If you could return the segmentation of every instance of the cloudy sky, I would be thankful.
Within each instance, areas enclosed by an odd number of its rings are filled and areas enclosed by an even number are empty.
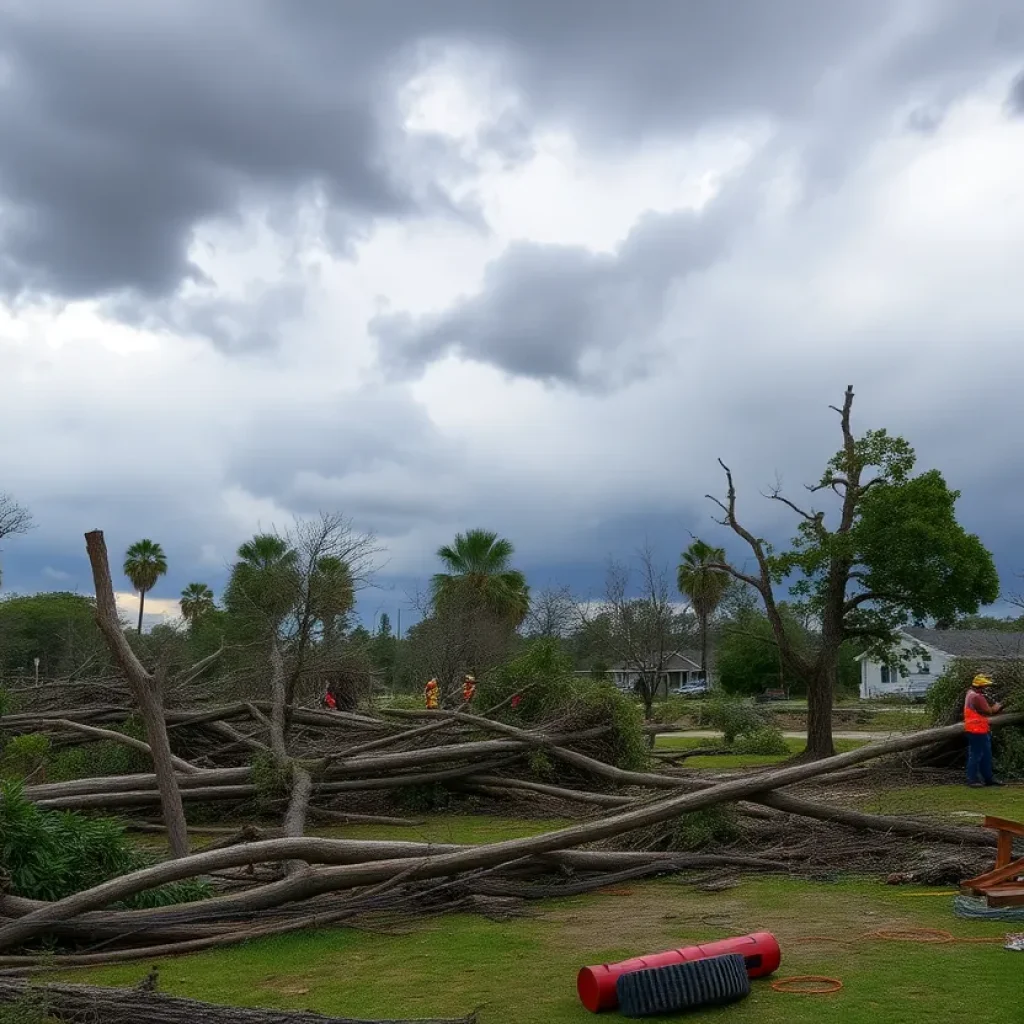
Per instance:
[[[1019,528],[1024,482],[1020,437],[1024,355],[1024,9],[1018,0],[518,0],[89,0],[0,0],[0,486],[34,511],[38,529],[3,545],[4,590],[90,589],[82,532],[102,527],[114,553],[142,535],[161,541],[172,564],[157,612],[191,579],[221,585],[234,548],[253,531],[321,510],[342,510],[389,549],[379,588],[362,596],[364,617],[405,604],[405,594],[435,569],[432,552],[458,530],[481,525],[510,536],[534,586],[560,581],[596,593],[609,555],[627,556],[647,537],[668,563],[695,533],[729,543],[703,495],[720,489],[719,455],[735,468],[743,515],[752,527],[781,538],[792,524],[758,495],[779,475],[793,489],[812,479],[839,442],[833,404],[854,384],[856,427],[898,430],[962,492],[961,517],[994,551],[1008,590],[1024,564]]]

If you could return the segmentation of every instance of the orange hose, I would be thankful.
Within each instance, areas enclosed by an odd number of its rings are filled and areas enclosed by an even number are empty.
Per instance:
[[[918,928],[910,928],[908,929],[882,929],[866,933],[860,937],[865,941],[870,939],[892,941],[931,943],[949,943],[957,940],[950,932],[938,929]]]
[[[771,986],[773,991],[789,994],[831,994],[839,991],[844,987],[841,980],[825,976],[808,975],[785,978],[774,981]],[[791,986],[818,985],[816,988]]]

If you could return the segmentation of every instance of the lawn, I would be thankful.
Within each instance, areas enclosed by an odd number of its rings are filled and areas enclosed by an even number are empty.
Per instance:
[[[646,883],[608,894],[536,905],[532,917],[497,923],[465,914],[413,922],[399,935],[341,930],[305,933],[161,963],[161,988],[170,993],[235,1004],[363,1017],[461,1015],[479,1006],[481,1024],[555,1024],[593,1019],[575,1000],[575,976],[579,966],[757,930],[773,930],[784,950],[780,976],[823,974],[840,978],[844,989],[831,997],[777,994],[762,980],[749,1000],[727,1009],[704,1013],[695,1019],[774,1024],[841,1020],[846,1024],[954,1024],[977,1020],[1017,1021],[1024,992],[1024,955],[1004,951],[999,943],[905,943],[862,938],[878,928],[944,928],[960,938],[995,939],[1013,926],[954,919],[949,896],[855,881],[830,884],[755,878],[718,894],[700,892],[675,880]],[[146,973],[147,966],[136,964],[77,976],[76,980],[131,985]],[[964,1000],[968,989],[984,997],[984,1016]]]
[[[727,770],[750,767],[768,766],[782,763],[789,757],[802,751],[805,746],[805,741],[801,739],[789,738],[785,741],[789,751],[787,755],[748,755],[738,754],[700,755],[688,758],[682,763],[685,767],[698,769]],[[654,750],[663,751],[680,751],[713,747],[723,741],[719,739],[687,737],[657,736]],[[864,745],[869,741],[863,740],[840,739],[835,741],[836,753],[843,753]]]
[[[1018,782],[999,788],[972,789],[965,785],[919,786],[904,788],[882,789],[859,796],[856,801],[861,809],[875,813],[890,814],[910,813],[932,815],[955,819],[966,825],[978,824],[985,814],[1019,821],[1024,819],[1024,783]]]

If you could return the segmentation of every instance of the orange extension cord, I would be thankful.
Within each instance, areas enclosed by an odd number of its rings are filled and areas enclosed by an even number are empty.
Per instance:
[[[1001,937],[959,938],[947,931],[937,929],[912,928],[908,929],[881,929],[867,932],[855,939],[850,940],[827,936],[805,936],[789,941],[802,943],[809,942],[830,942],[842,945],[852,945],[858,942],[871,941],[890,941],[945,944],[950,943],[1002,943],[1006,940]],[[823,976],[809,975],[784,978],[774,981],[771,986],[773,991],[788,994],[822,995],[836,993],[844,987],[840,979]]]

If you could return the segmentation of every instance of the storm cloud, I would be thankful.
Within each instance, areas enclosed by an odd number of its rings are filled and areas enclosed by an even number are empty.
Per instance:
[[[273,0],[11,1],[0,7],[0,432],[0,487],[33,508],[40,528],[3,551],[5,588],[88,587],[80,533],[101,525],[116,549],[145,534],[162,540],[172,559],[168,594],[195,577],[220,582],[233,549],[252,530],[325,508],[340,508],[389,547],[388,601],[433,570],[432,551],[455,531],[482,524],[512,537],[532,578],[592,586],[610,552],[627,553],[648,537],[669,562],[694,532],[723,541],[704,495],[720,492],[719,455],[735,468],[751,527],[782,539],[793,525],[757,496],[781,471],[793,489],[814,479],[838,440],[827,408],[854,382],[856,424],[902,432],[963,491],[962,516],[994,549],[1009,589],[1024,564],[1016,515],[1024,496],[1015,431],[1002,425],[1024,370],[1016,268],[1024,257],[1024,8],[1012,0],[741,1],[383,0],[361,3]]]

